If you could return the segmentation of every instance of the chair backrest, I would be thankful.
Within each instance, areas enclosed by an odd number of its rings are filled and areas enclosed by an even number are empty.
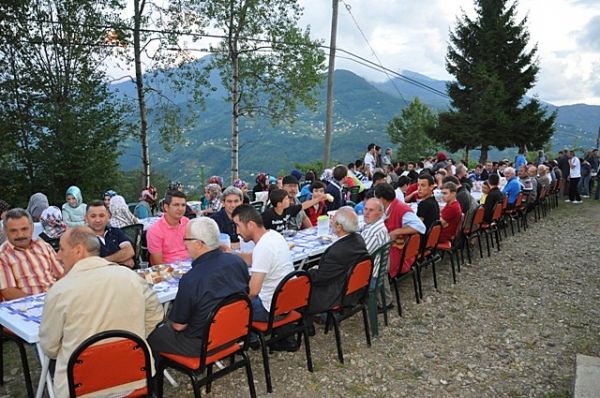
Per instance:
[[[505,195],[504,194],[502,202],[502,206],[503,210],[507,208],[508,206],[508,197],[509,196]]]
[[[377,290],[382,285],[388,271],[387,265],[389,260],[389,256],[390,248],[393,242],[392,241],[388,241],[375,250],[372,254],[372,259],[374,264],[373,269],[373,275],[376,279],[376,284],[370,288],[372,290]]]
[[[143,230],[144,226],[143,224],[135,224],[127,226],[121,228],[121,229],[131,242],[133,246],[134,250],[134,261],[136,267],[140,261],[140,256],[142,247],[141,243]]]
[[[419,234],[413,234],[406,239],[404,243],[404,247],[402,251],[402,260],[400,264],[402,265],[405,259],[409,259],[418,255],[420,247],[421,237]]]
[[[356,263],[350,270],[344,286],[342,300],[342,307],[346,307],[350,301],[349,296],[355,297],[352,301],[364,302],[368,294],[370,283],[372,276],[373,264],[372,259],[368,257]]]
[[[249,342],[249,334],[251,329],[252,313],[252,306],[249,298],[245,293],[239,292],[228,296],[221,301],[213,310],[209,316],[204,335],[209,337],[202,339],[201,358],[200,368],[202,372],[206,365],[227,357],[241,349],[247,349]]]
[[[145,380],[147,388],[135,390],[139,394],[131,394],[127,396],[151,396],[152,385],[151,376],[151,365],[150,354],[144,340],[135,334],[127,331],[119,330],[110,330],[95,334],[80,344],[70,356],[67,367],[67,373],[69,392],[70,397],[75,397],[140,380]]]
[[[479,206],[479,207],[475,213],[471,221],[471,223],[466,233],[471,233],[475,230],[475,226],[478,226],[482,224],[484,220],[485,210],[484,206]],[[503,203],[501,209],[505,209],[504,205]]]
[[[49,238],[45,241],[49,244],[50,244],[55,251],[58,252],[60,248],[60,238]]]
[[[250,203],[260,214],[261,212],[262,214],[265,203],[261,201],[255,201]]]
[[[502,204],[500,203],[496,203],[496,206],[495,204],[494,209],[492,217],[492,222],[496,222],[500,220],[502,216],[502,210],[503,212]]]
[[[541,201],[545,200],[546,195],[548,187],[541,187],[538,194],[538,200]]]
[[[442,226],[440,221],[436,220],[430,227],[425,236],[424,241],[425,239],[425,244],[423,245],[423,249],[421,254],[424,255],[426,251],[434,249],[437,245],[442,231]]]
[[[360,186],[355,186],[349,189],[350,195],[350,201],[355,202],[353,203],[357,203],[361,200],[359,200],[359,196]]]
[[[523,201],[524,195],[524,193],[522,192],[520,193],[519,193],[515,201],[515,208],[517,208],[521,206]]]
[[[269,318],[269,327],[277,316],[283,315],[295,310],[300,310],[308,306],[311,290],[311,280],[309,275],[306,271],[298,270],[287,275],[278,285],[273,295]]]

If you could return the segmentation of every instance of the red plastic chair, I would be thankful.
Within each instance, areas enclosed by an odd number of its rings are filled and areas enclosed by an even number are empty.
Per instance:
[[[246,353],[248,347],[252,316],[252,305],[247,295],[240,292],[231,295],[222,300],[209,315],[207,324],[199,348],[199,357],[191,357],[167,353],[160,353],[162,360],[158,363],[157,376],[157,393],[159,398],[163,397],[164,371],[167,367],[181,371],[190,377],[195,397],[200,398],[200,387],[206,384],[206,392],[210,393],[212,381],[245,366],[251,398],[256,396],[250,361]],[[220,361],[230,357],[229,365],[213,373],[213,366],[215,362]],[[236,361],[236,355],[240,354],[241,360]],[[207,376],[202,377],[205,371]]]
[[[99,391],[109,388],[141,380],[145,380],[145,386],[131,392],[125,397],[135,397],[148,396],[152,395],[151,366],[150,354],[146,344],[142,338],[130,332],[121,330],[111,330],[98,333],[83,341],[70,356],[67,367],[69,394],[72,398]],[[104,342],[109,339],[117,339],[118,340]]]
[[[421,242],[421,236],[418,234],[411,235],[405,240],[400,261],[400,270],[406,259],[414,258],[414,261],[409,270],[409,271],[403,274],[398,273],[396,276],[390,276],[390,282],[394,287],[398,309],[399,316],[402,316],[401,302],[397,282],[398,282],[410,275],[412,276],[416,300],[417,304],[420,303],[418,281],[416,267],[415,265],[418,258]]]
[[[327,315],[325,327],[325,334],[327,334],[331,324],[333,324],[339,361],[344,363],[339,326],[340,322],[362,311],[365,332],[367,343],[370,348],[371,344],[367,310],[367,301],[373,269],[373,263],[370,257],[359,262],[352,267],[348,275],[343,291],[341,304],[334,306],[326,312]]]
[[[271,344],[296,334],[298,335],[298,345],[303,334],[308,370],[312,373],[313,367],[308,332],[308,325],[305,313],[303,311],[309,304],[311,289],[311,281],[308,272],[299,270],[292,272],[280,282],[274,293],[269,314],[268,322],[252,322],[252,330],[258,334],[261,346],[266,383],[268,393],[272,392],[272,387],[267,347]],[[285,333],[280,328],[275,336],[274,329],[286,326]],[[265,340],[265,336],[271,337]]]
[[[441,259],[438,251],[436,247],[442,230],[441,222],[437,219],[425,234],[424,243],[422,247],[417,260],[416,267],[419,291],[419,296],[422,300],[422,290],[421,269],[426,267],[432,265],[433,280],[436,291],[438,287],[434,263]]]
[[[481,227],[482,232],[485,236],[487,251],[489,258],[491,256],[490,247],[490,239],[492,247],[494,246],[494,237],[489,238],[489,235],[494,234],[496,239],[497,249],[500,252],[500,236],[499,223],[502,217],[503,209],[501,203],[496,203],[493,213],[491,222],[488,224],[482,224]],[[521,199],[523,194],[520,194],[516,201],[518,202],[520,197]]]
[[[480,227],[483,223],[485,212],[485,208],[481,205],[476,211],[472,219],[469,227],[463,230],[463,234],[465,238],[465,247],[467,251],[467,256],[470,264],[472,263],[470,243],[472,238],[476,237],[477,238],[480,254],[480,258],[483,258],[483,254],[481,240],[481,231]]]

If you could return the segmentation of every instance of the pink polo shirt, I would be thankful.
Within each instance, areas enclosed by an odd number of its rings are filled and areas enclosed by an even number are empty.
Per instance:
[[[147,232],[147,240],[148,250],[150,254],[158,253],[162,253],[163,263],[171,263],[180,260],[188,259],[189,255],[183,241],[185,234],[186,225],[190,220],[186,217],[182,217],[179,224],[175,226],[170,226],[163,215],[160,219],[149,228]]]

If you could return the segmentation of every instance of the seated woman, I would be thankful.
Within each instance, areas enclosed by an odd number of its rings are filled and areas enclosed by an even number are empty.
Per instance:
[[[77,186],[70,186],[66,192],[66,203],[63,204],[62,209],[63,219],[67,226],[67,227],[71,227],[79,225],[85,225],[85,217],[87,206],[83,201],[81,191]]]
[[[139,223],[139,220],[131,213],[127,204],[124,198],[119,195],[115,195],[110,199],[109,206],[109,210],[111,215],[110,224],[112,227],[119,228]]]

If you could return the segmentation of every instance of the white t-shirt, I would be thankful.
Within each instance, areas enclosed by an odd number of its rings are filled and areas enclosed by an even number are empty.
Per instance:
[[[272,297],[278,284],[285,276],[294,271],[294,269],[290,251],[287,243],[283,236],[273,230],[268,230],[260,239],[256,244],[252,254],[252,272],[264,273],[265,275],[261,289],[258,295],[265,309],[270,311]]]
[[[395,195],[398,200],[404,203],[405,202],[404,195],[404,194],[400,188],[396,188],[395,191]]]
[[[374,156],[369,152],[368,151],[365,155],[364,159],[364,163],[366,167],[367,167],[371,174],[373,174],[373,172],[376,167],[376,162]]]
[[[570,166],[570,172],[569,177],[574,178],[580,178],[581,176],[580,166],[580,162],[578,157],[575,156],[569,160]]]

